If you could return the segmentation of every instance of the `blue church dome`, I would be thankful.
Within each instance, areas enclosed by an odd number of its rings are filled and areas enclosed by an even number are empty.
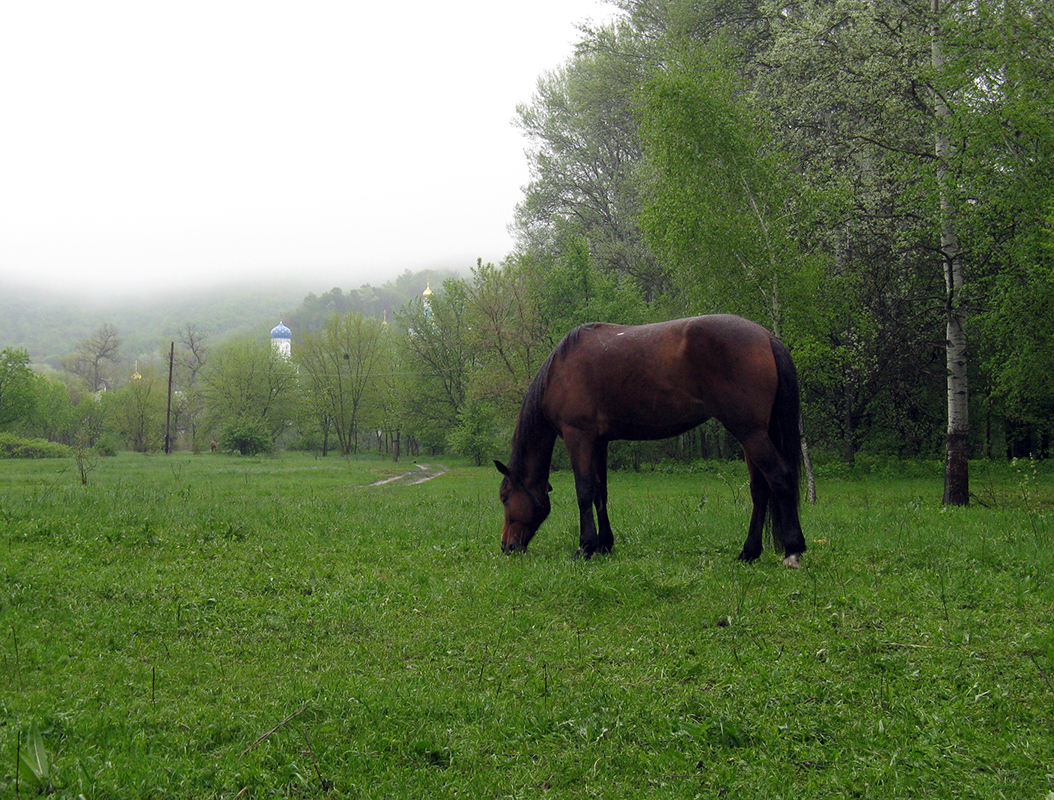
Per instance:
[[[270,335],[272,339],[291,339],[291,330],[280,322],[280,323],[271,330]]]

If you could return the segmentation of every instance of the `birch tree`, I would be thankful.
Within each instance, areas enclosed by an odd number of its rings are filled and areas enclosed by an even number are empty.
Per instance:
[[[941,0],[932,0],[931,52],[934,79],[931,88],[933,98],[936,177],[940,214],[940,253],[945,281],[947,392],[947,429],[945,455],[944,505],[967,505],[969,501],[969,416],[968,359],[962,254],[958,231],[958,208],[951,127],[951,110],[945,95],[949,91],[942,79],[946,68],[943,37]]]

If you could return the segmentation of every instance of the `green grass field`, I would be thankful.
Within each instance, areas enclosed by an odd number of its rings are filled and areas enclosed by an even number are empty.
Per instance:
[[[939,465],[893,464],[865,476],[833,468],[819,472],[820,503],[802,511],[809,549],[800,571],[784,569],[770,548],[753,566],[736,563],[748,516],[745,469],[738,463],[719,464],[699,474],[614,474],[610,480],[615,553],[577,562],[577,512],[569,473],[554,473],[553,514],[524,556],[501,555],[497,472],[458,465],[427,484],[368,486],[414,465],[293,455],[262,459],[183,454],[147,457],[125,454],[101,461],[82,487],[73,461],[0,461],[0,797],[33,797],[44,787],[60,798],[522,798],[712,798],[915,797],[1049,799],[1054,789],[1054,477],[1047,464],[973,466],[973,487],[980,500],[968,509],[942,509]]]

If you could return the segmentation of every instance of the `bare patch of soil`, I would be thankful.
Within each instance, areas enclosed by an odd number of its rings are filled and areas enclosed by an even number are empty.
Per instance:
[[[435,465],[415,464],[416,469],[373,482],[369,486],[378,486],[391,484],[404,485],[414,485],[423,483],[438,477],[449,471],[448,467],[440,464]]]

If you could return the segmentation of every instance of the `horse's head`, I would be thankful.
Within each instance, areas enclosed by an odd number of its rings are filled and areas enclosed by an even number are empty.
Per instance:
[[[499,488],[499,495],[505,511],[505,515],[501,543],[503,552],[525,551],[529,542],[549,514],[550,508],[548,493],[552,489],[546,480],[543,490],[533,489],[527,486],[522,478],[514,476],[507,466],[495,460],[495,465],[504,477]]]

